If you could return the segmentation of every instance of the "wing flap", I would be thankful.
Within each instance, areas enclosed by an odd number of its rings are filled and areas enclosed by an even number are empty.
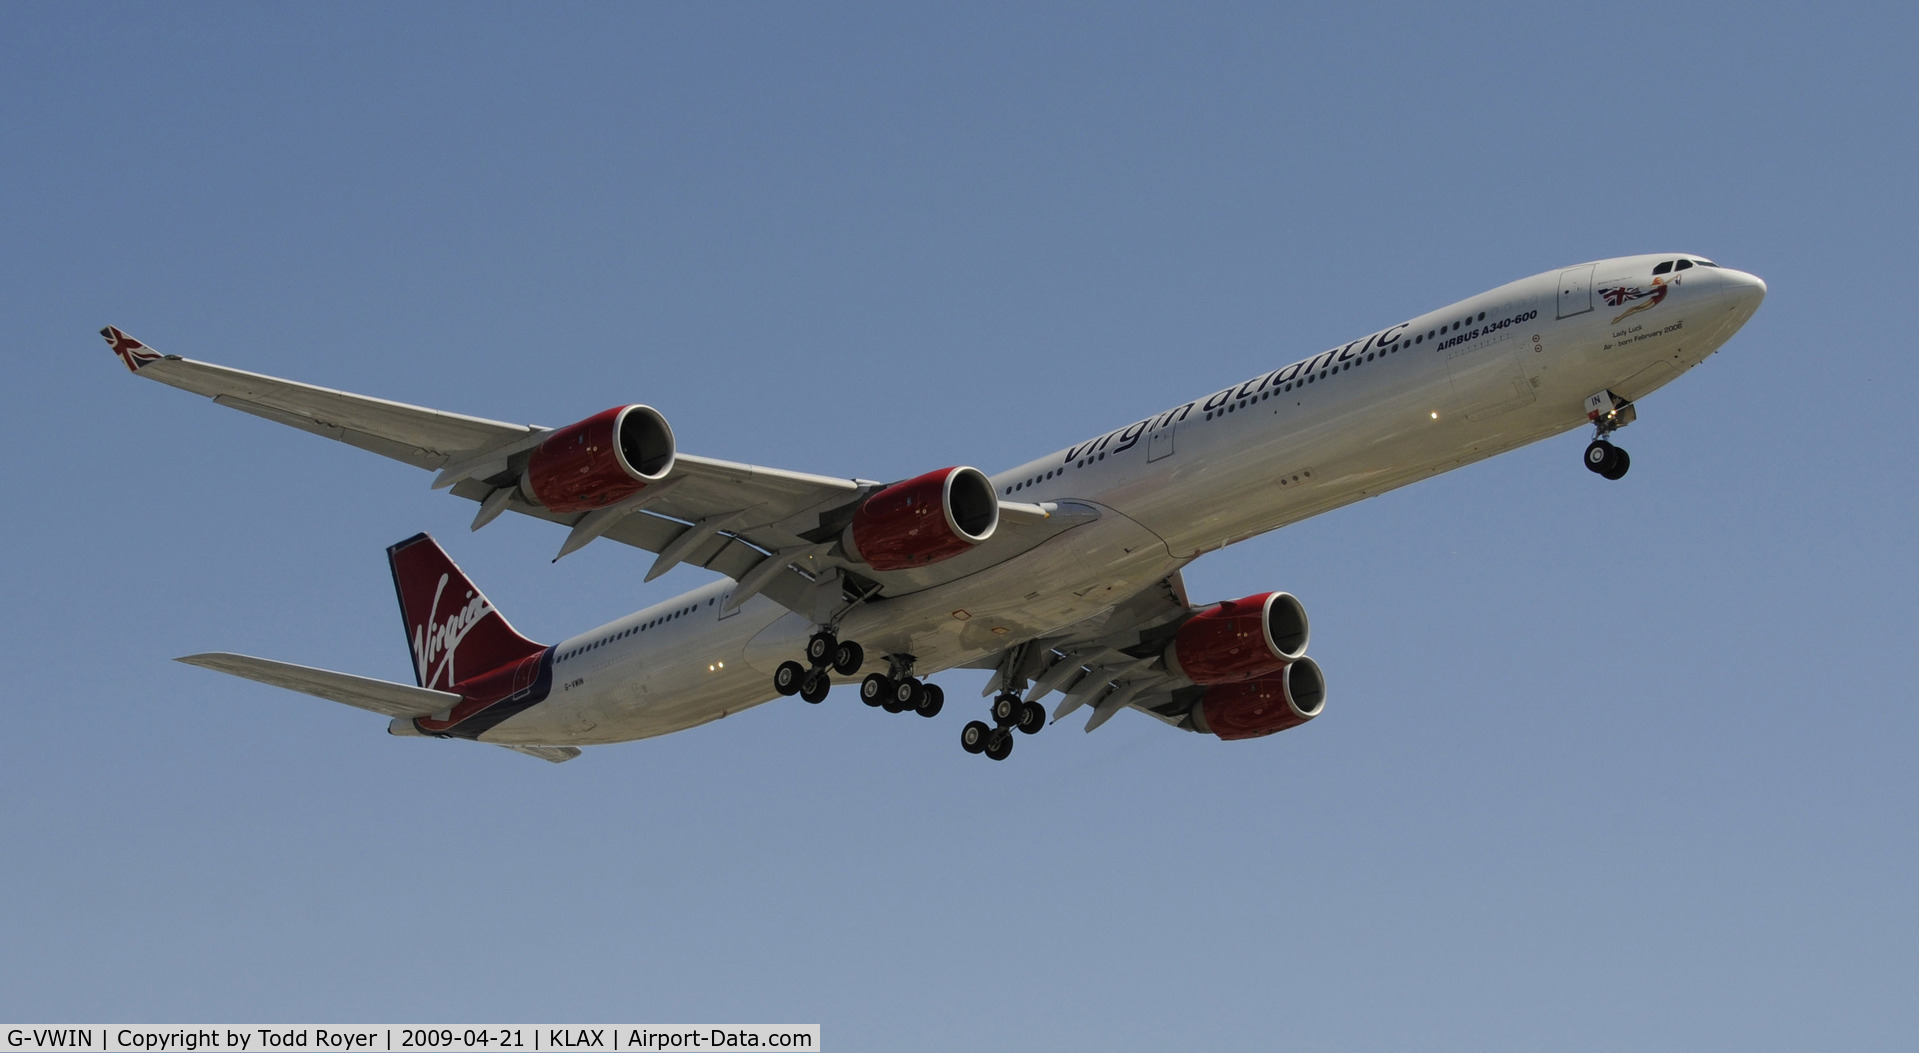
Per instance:
[[[447,709],[461,701],[461,695],[239,654],[215,652],[179,657],[176,661],[319,697],[392,717],[409,718],[424,716]]]
[[[504,748],[553,763],[562,763],[579,757],[583,751],[576,747],[554,746],[530,746],[508,745]]]
[[[223,395],[212,399],[217,404],[331,439],[418,467],[430,468],[435,461],[444,459],[444,455],[408,443],[345,428],[263,405]]]

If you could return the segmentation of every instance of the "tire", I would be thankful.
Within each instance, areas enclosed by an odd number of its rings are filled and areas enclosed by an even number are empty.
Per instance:
[[[937,716],[943,708],[944,698],[943,689],[934,684],[925,684],[923,692],[923,699],[916,709],[917,713],[923,717],[930,718]]]
[[[774,686],[781,696],[791,696],[800,692],[806,676],[806,669],[796,661],[788,661],[781,664],[774,675]]]
[[[864,663],[864,652],[862,646],[855,642],[848,641],[839,643],[835,651],[832,665],[835,671],[844,676],[854,675]]]
[[[1630,465],[1630,457],[1624,449],[1615,448],[1614,452],[1616,456],[1613,464],[1605,471],[1601,473],[1605,479],[1616,481],[1626,475]]]
[[[1035,734],[1044,728],[1046,721],[1046,714],[1044,709],[1039,703],[1030,701],[1024,703],[1021,707],[1017,725],[1018,730],[1026,734]]]
[[[808,642],[806,650],[806,658],[816,668],[829,664],[833,658],[838,647],[838,642],[833,633],[823,631],[813,635]]]
[[[968,723],[962,730],[962,747],[967,753],[976,754],[983,752],[992,733],[992,729],[982,721],[975,720]]]
[[[1584,461],[1587,468],[1594,473],[1604,475],[1616,461],[1617,448],[1604,440],[1593,440],[1585,450]]]
[[[860,691],[862,702],[871,707],[878,707],[891,698],[893,690],[893,685],[890,679],[880,672],[869,675],[862,681]]]
[[[1018,696],[1010,693],[1001,693],[995,697],[989,713],[999,727],[1006,727],[1018,723],[1022,704]]]
[[[989,739],[984,751],[985,755],[990,759],[997,761],[1001,761],[1007,758],[1013,750],[1013,737],[1010,730],[1003,728],[995,731]]]
[[[822,672],[816,672],[807,678],[800,691],[800,695],[804,701],[813,704],[818,704],[826,698],[831,688],[831,681],[829,676]]]
[[[913,677],[905,677],[896,682],[892,698],[892,711],[899,712],[918,708],[925,698],[925,687],[921,681]]]

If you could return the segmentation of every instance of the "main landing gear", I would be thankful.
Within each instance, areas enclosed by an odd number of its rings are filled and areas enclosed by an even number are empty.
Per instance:
[[[882,708],[891,713],[915,712],[926,718],[936,717],[944,705],[944,691],[938,685],[925,682],[913,676],[913,657],[908,655],[888,655],[889,672],[869,674],[860,684],[861,700],[869,706]]]
[[[994,761],[1004,760],[1012,751],[1014,729],[1026,734],[1035,734],[1045,726],[1046,715],[1043,707],[1036,701],[1022,701],[1017,693],[1004,691],[994,697],[990,711],[995,727],[978,720],[969,722],[962,730],[962,748],[969,753],[983,753]]]
[[[822,629],[809,639],[806,650],[807,666],[793,660],[782,663],[774,673],[774,687],[782,696],[797,694],[808,703],[817,704],[826,698],[831,686],[830,671],[850,676],[864,664],[864,650],[857,642],[839,641],[831,629]]]
[[[1609,480],[1618,480],[1626,474],[1630,466],[1630,458],[1626,451],[1612,444],[1608,438],[1614,431],[1631,423],[1636,419],[1636,410],[1633,404],[1608,390],[1589,397],[1585,402],[1588,416],[1595,426],[1595,437],[1585,450],[1584,461],[1589,470]]]

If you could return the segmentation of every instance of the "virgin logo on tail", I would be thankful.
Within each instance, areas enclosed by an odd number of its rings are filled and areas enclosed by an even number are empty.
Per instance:
[[[459,681],[454,660],[459,644],[473,628],[495,611],[483,595],[469,590],[465,605],[442,620],[439,616],[440,602],[451,575],[441,573],[427,619],[413,630],[412,647],[420,683],[426,688],[439,688],[442,675],[448,688]]]

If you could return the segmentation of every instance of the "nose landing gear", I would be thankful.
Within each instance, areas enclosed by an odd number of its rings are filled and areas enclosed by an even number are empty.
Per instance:
[[[1585,452],[1585,462],[1588,469],[1609,480],[1617,480],[1625,475],[1630,465],[1630,457],[1626,451],[1602,439],[1597,439],[1590,443]]]
[[[1636,420],[1636,409],[1632,403],[1607,390],[1589,397],[1585,404],[1589,419],[1595,425],[1595,437],[1585,450],[1584,461],[1589,470],[1609,480],[1618,480],[1626,474],[1630,466],[1630,458],[1626,451],[1612,444],[1608,439],[1612,433]]]

